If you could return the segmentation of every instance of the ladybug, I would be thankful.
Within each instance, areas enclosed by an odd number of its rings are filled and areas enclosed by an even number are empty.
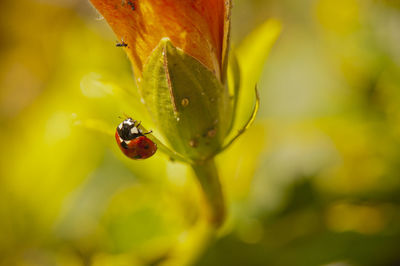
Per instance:
[[[139,127],[141,123],[136,124],[136,120],[132,120],[132,118],[127,118],[117,127],[115,135],[117,143],[120,148],[124,154],[130,158],[135,159],[145,159],[151,157],[155,153],[157,149],[157,145],[155,143],[145,136],[146,135],[152,133],[150,132],[143,133]]]

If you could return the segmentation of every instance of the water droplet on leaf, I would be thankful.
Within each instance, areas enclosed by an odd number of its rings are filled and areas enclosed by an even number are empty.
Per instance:
[[[216,129],[212,129],[207,132],[207,137],[211,138],[215,137],[217,132]]]
[[[187,98],[183,98],[181,102],[181,104],[184,108],[185,107],[189,105],[189,99]]]
[[[198,141],[195,139],[193,139],[189,141],[189,145],[194,148],[198,146]]]

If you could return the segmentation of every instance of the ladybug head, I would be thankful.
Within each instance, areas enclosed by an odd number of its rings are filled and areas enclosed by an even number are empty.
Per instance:
[[[135,126],[136,120],[132,120],[132,118],[128,118],[118,125],[117,130],[118,134],[122,140],[131,140],[143,135],[142,131],[139,128],[140,122],[136,125]]]

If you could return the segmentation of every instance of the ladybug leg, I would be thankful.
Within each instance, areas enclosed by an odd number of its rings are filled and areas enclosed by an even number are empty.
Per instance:
[[[121,145],[124,149],[128,149],[128,146],[126,142],[124,140],[123,142],[122,140]]]

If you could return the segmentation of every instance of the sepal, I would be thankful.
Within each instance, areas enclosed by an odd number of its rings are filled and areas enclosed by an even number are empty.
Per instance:
[[[142,78],[138,85],[141,94],[152,117],[159,130],[168,141],[171,147],[178,153],[193,160],[202,160],[214,155],[220,148],[228,132],[232,119],[232,105],[227,88],[220,82],[214,74],[198,61],[174,46],[168,38],[164,38],[153,52],[144,66]]]

